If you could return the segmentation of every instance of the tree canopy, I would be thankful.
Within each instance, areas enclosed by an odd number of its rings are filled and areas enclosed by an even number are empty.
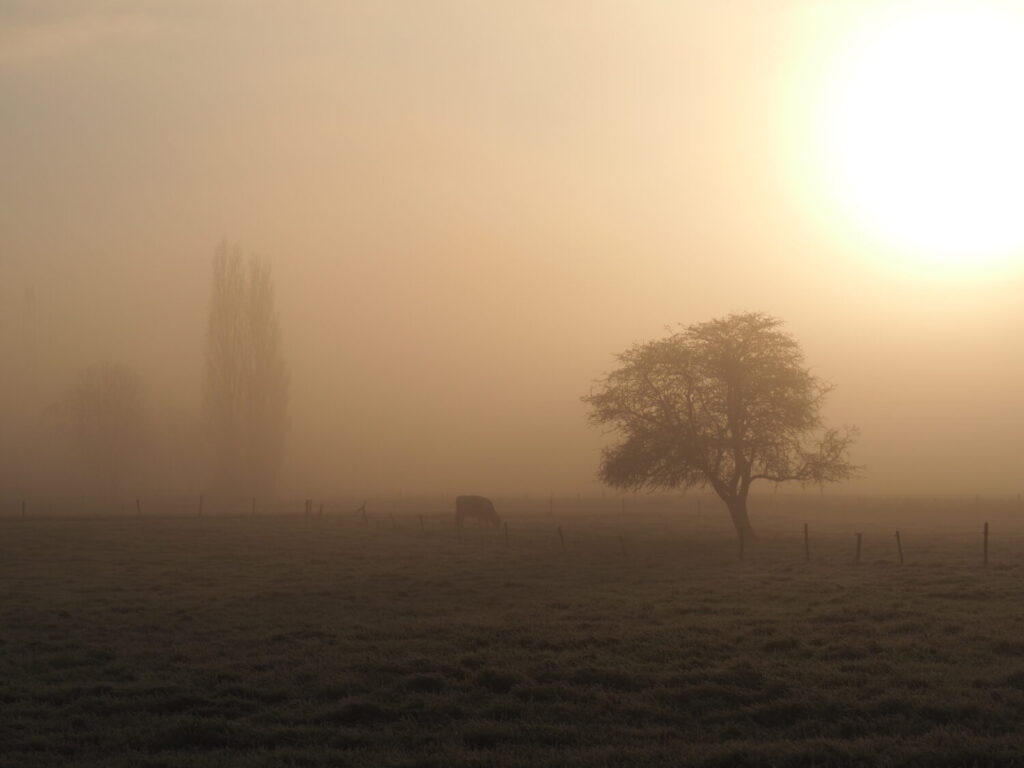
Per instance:
[[[855,438],[855,429],[825,428],[819,411],[831,387],[810,373],[798,343],[781,328],[782,320],[760,313],[743,313],[692,325],[663,339],[637,344],[617,356],[619,367],[604,377],[584,400],[592,423],[610,428],[620,439],[603,451],[599,475],[610,486],[627,489],[687,488],[710,486],[728,506],[740,537],[752,535],[746,508],[750,486],[757,480],[817,484],[839,481],[855,475],[858,468],[849,461],[848,451]]]

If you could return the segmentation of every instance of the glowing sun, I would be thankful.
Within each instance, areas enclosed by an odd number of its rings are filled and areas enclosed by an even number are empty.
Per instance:
[[[830,78],[825,114],[824,169],[844,211],[860,229],[893,251],[934,268],[967,268],[988,266],[1024,256],[1024,4],[974,1],[957,3],[926,2],[894,4],[853,33]]]

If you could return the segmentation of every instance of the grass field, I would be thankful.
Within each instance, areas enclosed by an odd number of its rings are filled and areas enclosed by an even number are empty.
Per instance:
[[[755,511],[761,542],[739,563],[724,512],[706,502],[700,512],[661,501],[622,510],[616,502],[582,501],[550,517],[539,502],[501,503],[510,533],[468,527],[459,537],[440,502],[406,502],[364,524],[354,516],[11,518],[0,520],[0,766],[383,766],[878,765],[907,766],[1024,765],[1024,538],[1012,503],[985,511],[994,521],[990,565],[983,568],[977,509],[937,516],[933,504],[878,503],[855,519],[843,504],[816,515],[814,498],[784,512]],[[865,530],[863,563],[852,564],[854,530]],[[903,525],[906,565],[899,567],[892,533]],[[800,526],[811,522],[812,561],[806,564]]]

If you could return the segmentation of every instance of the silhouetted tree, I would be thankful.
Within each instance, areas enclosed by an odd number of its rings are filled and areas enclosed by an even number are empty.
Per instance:
[[[244,259],[240,249],[221,244],[213,259],[213,287],[208,319],[206,362],[205,412],[216,460],[216,488],[231,493],[267,493],[273,489],[283,458],[287,420],[288,372],[281,350],[280,334],[270,267],[254,256]]]
[[[58,409],[66,425],[78,458],[98,488],[108,493],[118,491],[124,480],[140,464],[148,432],[148,405],[142,380],[136,372],[120,364],[105,362],[90,366],[80,373],[71,391]]]
[[[746,504],[751,486],[757,480],[822,484],[855,476],[857,468],[848,461],[848,450],[855,438],[855,430],[824,429],[819,410],[830,388],[805,369],[803,355],[795,339],[780,329],[781,320],[758,313],[745,313],[692,325],[666,338],[636,345],[616,357],[621,366],[600,381],[596,391],[582,399],[590,406],[590,422],[611,427],[622,439],[604,450],[598,476],[612,487],[637,489],[709,487],[726,503],[739,538],[753,537]]]

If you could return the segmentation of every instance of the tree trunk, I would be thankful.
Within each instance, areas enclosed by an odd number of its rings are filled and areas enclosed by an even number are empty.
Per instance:
[[[735,499],[727,502],[731,518],[736,529],[737,535],[741,542],[751,542],[757,540],[750,523],[747,508],[746,499]]]

